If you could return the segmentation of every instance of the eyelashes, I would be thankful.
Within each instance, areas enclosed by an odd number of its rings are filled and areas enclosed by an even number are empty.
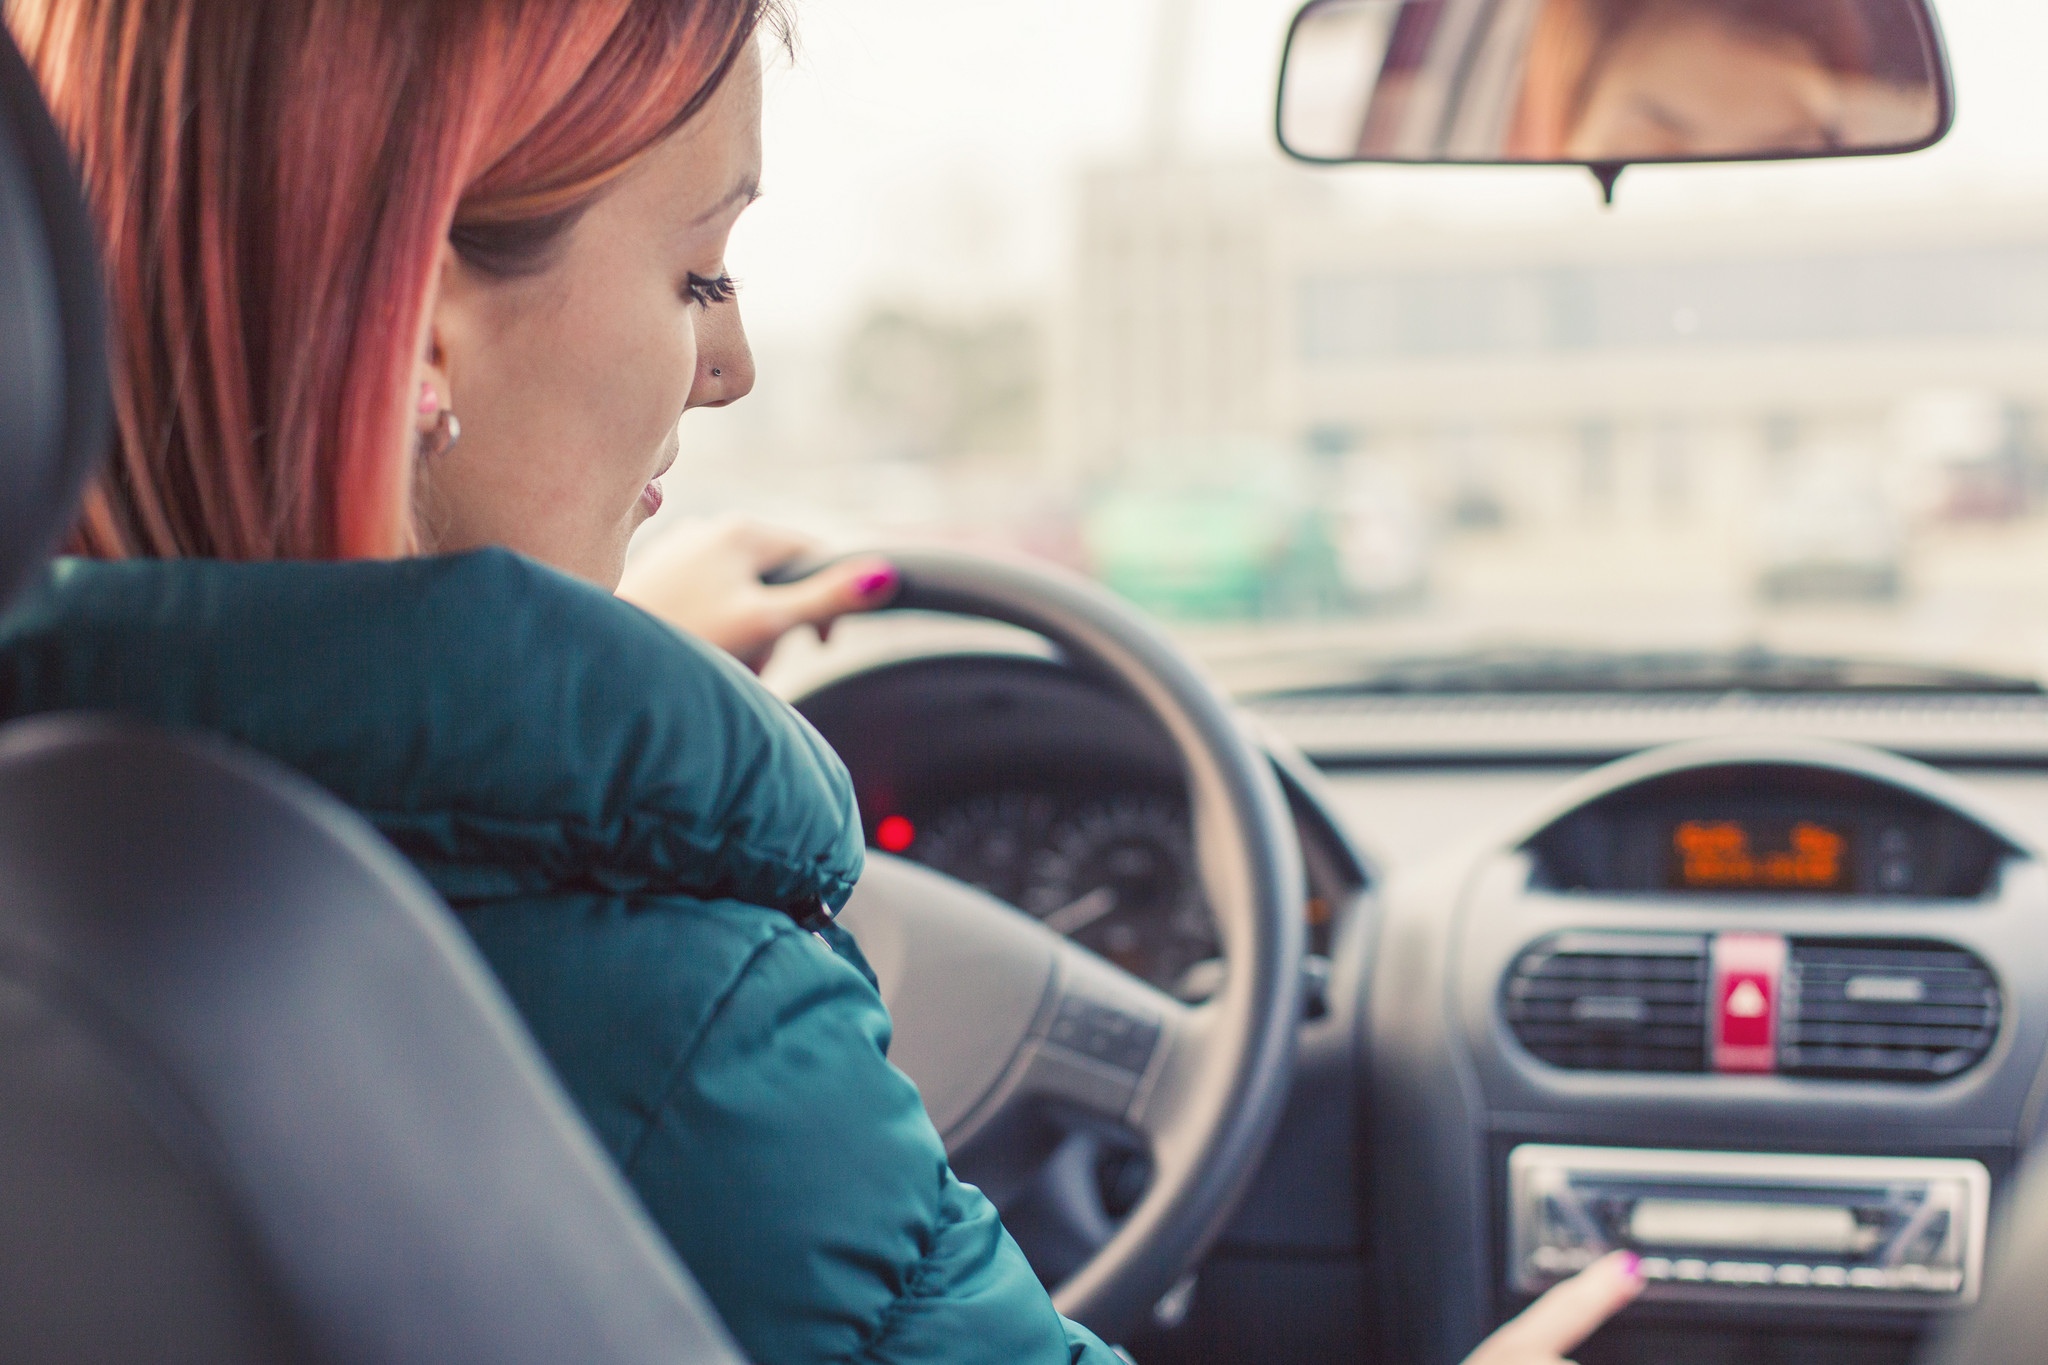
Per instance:
[[[715,277],[707,277],[692,272],[687,275],[684,292],[689,299],[700,307],[707,308],[730,301],[738,291],[738,282],[728,274],[722,273]]]

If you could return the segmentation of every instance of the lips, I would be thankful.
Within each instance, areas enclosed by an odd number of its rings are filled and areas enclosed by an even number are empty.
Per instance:
[[[660,481],[673,466],[678,455],[672,450],[661,467],[645,486],[640,496],[641,504],[649,517],[656,513],[662,504],[664,495]]]

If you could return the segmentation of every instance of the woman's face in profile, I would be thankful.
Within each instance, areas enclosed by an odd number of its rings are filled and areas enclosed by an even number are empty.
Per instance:
[[[1762,149],[1819,152],[1839,142],[1841,83],[1799,41],[1754,34],[1708,14],[1690,13],[1678,5],[1653,5],[1603,58],[1590,86],[1583,113],[1567,139],[1566,157],[1589,161],[1622,161],[1669,157],[1740,155]]]
[[[676,458],[678,421],[686,408],[730,403],[750,391],[754,369],[736,303],[703,286],[722,277],[728,234],[755,193],[761,166],[761,64],[752,47],[704,109],[607,191],[573,227],[542,273],[510,280],[486,276],[445,253],[423,379],[461,420],[462,439],[419,470],[419,515],[426,550],[448,552],[489,545],[506,546],[606,587],[617,586],[631,536],[660,503],[659,477]]]

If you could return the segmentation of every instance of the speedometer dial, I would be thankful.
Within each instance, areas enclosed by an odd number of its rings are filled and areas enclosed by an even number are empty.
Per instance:
[[[1001,792],[970,797],[951,805],[927,820],[908,852],[919,862],[1016,906],[1023,906],[1031,880],[1034,857],[1050,842],[1051,829],[1060,814],[1059,806],[1047,795],[1025,792]]]
[[[1087,803],[1052,828],[1047,846],[1031,860],[1030,877],[1019,904],[1053,928],[1154,984],[1170,988],[1192,964],[1219,955],[1214,926],[1194,874],[1194,856],[1185,809],[1163,795],[1131,792]]]

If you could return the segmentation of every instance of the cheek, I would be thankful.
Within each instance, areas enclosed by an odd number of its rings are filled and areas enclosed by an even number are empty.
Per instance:
[[[652,304],[618,311],[596,322],[604,328],[607,344],[601,348],[607,354],[600,373],[591,377],[598,400],[593,418],[596,439],[643,480],[654,472],[647,462],[665,444],[686,406],[697,362],[696,342],[689,314],[674,304],[661,299]]]
[[[680,300],[599,290],[570,291],[508,311],[497,319],[489,361],[457,381],[457,405],[468,429],[434,482],[445,550],[489,543],[509,546],[586,576],[637,523],[640,493],[658,470],[687,399],[697,359],[692,317]]]

